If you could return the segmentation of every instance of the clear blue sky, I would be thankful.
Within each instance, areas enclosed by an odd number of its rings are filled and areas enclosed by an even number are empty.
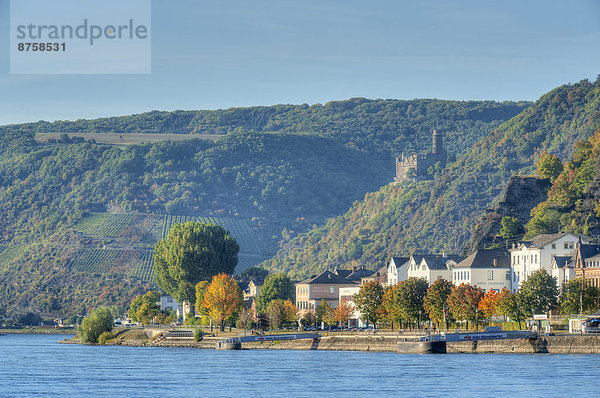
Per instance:
[[[409,99],[416,98],[518,100],[534,100],[556,86],[586,78],[593,80],[600,72],[600,1],[522,1],[372,0],[368,1],[288,0],[251,1],[157,0],[152,2],[152,73],[148,75],[9,75],[9,0],[0,0],[0,124],[30,121],[88,118],[137,113],[151,110],[206,109],[285,103],[321,103],[353,97]]]

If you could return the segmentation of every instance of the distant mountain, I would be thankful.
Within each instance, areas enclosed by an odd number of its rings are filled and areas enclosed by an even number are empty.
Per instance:
[[[377,269],[392,255],[407,254],[411,251],[460,251],[483,211],[499,200],[505,186],[512,175],[518,174],[525,175],[533,172],[536,158],[543,149],[565,159],[572,153],[574,142],[588,138],[600,125],[600,79],[593,83],[586,80],[578,83],[561,86],[544,95],[531,106],[493,131],[430,181],[405,181],[396,186],[387,186],[376,192],[367,194],[363,200],[355,203],[346,214],[331,219],[324,225],[300,235],[284,245],[275,257],[264,264],[272,270],[285,271],[298,278],[332,266],[349,266],[356,263]]]

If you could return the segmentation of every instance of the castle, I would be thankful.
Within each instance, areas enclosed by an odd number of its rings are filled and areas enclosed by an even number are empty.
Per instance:
[[[448,155],[446,149],[444,148],[443,135],[435,130],[433,132],[432,152],[424,155],[415,154],[405,157],[403,154],[401,159],[396,158],[396,174],[395,181],[400,182],[408,177],[408,173],[413,169],[417,177],[421,177],[426,176],[429,168],[435,166],[439,161],[443,169],[445,167],[448,159]]]

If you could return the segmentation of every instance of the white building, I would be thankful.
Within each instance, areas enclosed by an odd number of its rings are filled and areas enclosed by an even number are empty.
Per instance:
[[[361,327],[366,325],[366,321],[363,320],[361,312],[357,309],[353,299],[354,299],[354,295],[358,293],[360,289],[360,286],[354,286],[350,287],[339,287],[339,302],[346,301],[355,310],[350,318],[350,323],[352,327]]]
[[[408,276],[408,267],[410,263],[410,257],[392,257],[389,262],[387,268],[387,285],[394,285],[401,281],[407,280]]]
[[[575,271],[574,262],[571,256],[553,256],[551,264],[551,276],[555,278],[557,282],[557,286],[561,287],[563,283],[564,283],[575,278]]]
[[[445,254],[439,255],[432,255],[428,254],[424,255],[411,255],[407,271],[407,277],[409,278],[413,277],[426,279],[430,286],[436,279],[445,279],[452,282],[452,270],[464,257],[456,255],[449,255]]]
[[[499,292],[503,287],[511,291],[511,275],[511,257],[509,252],[504,249],[491,249],[489,250],[477,250],[455,266],[452,271],[453,276],[452,280],[453,284],[458,285],[464,283],[472,285],[487,291],[491,289]]]
[[[560,233],[558,234],[548,234],[538,235],[527,241],[521,242],[509,250],[511,254],[511,261],[513,273],[512,278],[512,288],[515,292],[531,273],[543,268],[548,274],[552,274],[552,260],[553,256],[571,256],[576,246],[579,236],[571,233]],[[588,243],[589,239],[582,237],[583,243]]]
[[[170,311],[174,311],[176,312],[181,310],[181,307],[172,296],[166,294],[162,294],[160,298],[160,302],[158,303],[161,311],[169,310]]]

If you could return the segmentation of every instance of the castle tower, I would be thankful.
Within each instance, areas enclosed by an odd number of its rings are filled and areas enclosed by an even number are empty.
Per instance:
[[[443,140],[443,134],[438,132],[436,131],[438,130],[433,130],[433,136],[432,153],[437,154],[443,154],[445,151]]]

